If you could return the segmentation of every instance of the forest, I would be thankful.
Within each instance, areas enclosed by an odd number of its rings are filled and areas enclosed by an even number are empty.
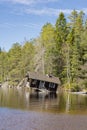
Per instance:
[[[26,40],[22,43],[24,44],[17,43],[13,43],[12,47],[7,51],[4,50],[6,49],[0,48],[0,83],[4,82],[8,80],[8,81],[10,85],[14,85],[16,86],[25,76],[28,71],[33,71],[44,74],[48,74],[50,73],[55,76],[60,78],[62,88],[69,89],[72,91],[79,91],[85,89],[87,89],[87,20],[85,15],[83,11],[78,12],[75,10],[73,10],[70,15],[66,18],[63,12],[60,13],[55,23],[55,26],[50,23],[45,23],[40,32],[39,36],[35,38],[28,41]]]

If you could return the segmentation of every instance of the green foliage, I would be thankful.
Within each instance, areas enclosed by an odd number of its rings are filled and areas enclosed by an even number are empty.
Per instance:
[[[44,65],[45,73],[49,73],[47,74],[52,73],[53,73],[53,61],[54,55],[53,51],[55,46],[54,35],[54,26],[53,28],[52,24],[48,23],[47,24],[43,26],[41,33],[41,46],[44,50],[44,55],[43,53],[44,60],[43,58],[44,62]]]
[[[62,83],[63,86],[67,86],[65,87],[72,90],[70,91],[79,91],[83,89],[87,89],[87,20],[84,19],[84,14],[82,11],[78,12],[75,10],[73,10],[67,20],[62,12],[59,15],[59,16],[56,21],[55,25],[50,24],[52,23],[47,23],[42,27],[41,31],[40,36],[35,39],[32,39],[32,41],[25,41],[23,45],[18,44],[20,43],[15,43],[7,53],[5,50],[0,49],[0,82],[5,82],[3,81],[9,80],[9,84],[12,85],[16,85],[23,79],[27,72],[28,71],[35,71],[46,74],[52,73],[53,75],[57,76],[61,79]]]
[[[78,92],[82,90],[78,84],[76,83],[72,83],[71,86],[71,91],[74,92]]]
[[[65,43],[67,34],[67,25],[65,17],[63,13],[60,13],[60,14],[56,22],[55,27],[55,40],[57,44],[58,49],[61,49],[61,46]]]
[[[64,57],[65,50],[66,38],[68,34],[68,31],[66,19],[63,13],[60,13],[60,14],[56,22],[55,27],[55,41],[56,45],[54,46],[56,46],[54,52],[55,57],[53,62],[54,64],[54,69],[53,67],[55,75],[60,77],[61,81],[63,77],[62,75],[63,69],[64,71],[65,61],[65,55]]]

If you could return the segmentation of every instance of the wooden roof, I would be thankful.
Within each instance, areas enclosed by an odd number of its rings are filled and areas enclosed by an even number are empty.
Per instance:
[[[30,77],[29,78],[38,80],[50,82],[54,83],[61,84],[59,78],[57,77],[52,76],[50,77],[46,75],[41,74],[37,72],[28,72],[28,74],[26,74]]]

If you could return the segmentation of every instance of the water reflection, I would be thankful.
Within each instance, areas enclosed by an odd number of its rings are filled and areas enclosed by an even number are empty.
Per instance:
[[[28,89],[24,89],[20,88],[19,89],[13,88],[4,88],[6,89],[0,88],[0,106],[2,107],[6,107],[25,110],[30,110],[43,112],[60,113],[60,112],[63,113],[81,113],[79,114],[87,113],[87,95],[79,95],[63,93],[57,93],[59,94],[53,93],[46,93],[36,92],[32,92],[30,93]]]

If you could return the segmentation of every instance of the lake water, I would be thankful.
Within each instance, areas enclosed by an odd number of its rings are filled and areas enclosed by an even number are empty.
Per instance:
[[[40,93],[35,92],[31,92],[31,94],[28,89],[24,89],[20,88],[19,89],[13,88],[0,88],[0,107],[3,108],[8,108],[21,110],[30,111],[40,112],[53,113],[60,113],[77,114],[87,114],[87,95],[83,94],[83,95],[70,94],[66,93],[57,93],[59,94],[51,93],[44,93],[38,92]]]
[[[39,92],[41,93],[32,92],[30,93],[28,89],[21,89],[11,88],[0,88],[0,130],[87,130],[87,95],[78,95],[74,94],[60,93],[57,94],[51,93],[48,94]]]

